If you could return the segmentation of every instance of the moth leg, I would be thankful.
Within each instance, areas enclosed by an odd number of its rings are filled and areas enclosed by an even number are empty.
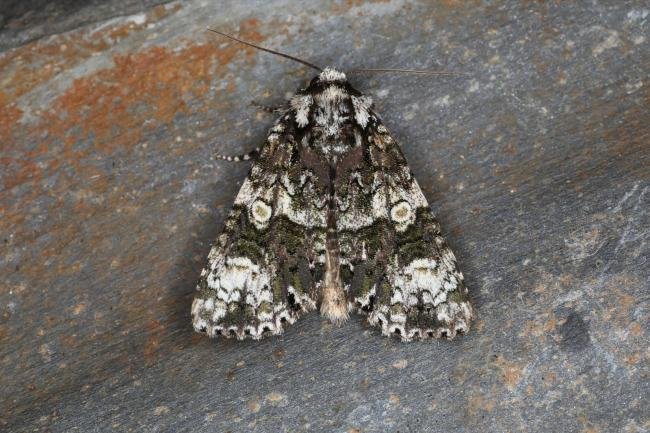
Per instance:
[[[251,100],[251,105],[259,109],[268,113],[275,114],[283,112],[288,108],[285,106],[270,106],[263,104],[260,103],[254,100],[252,102]]]
[[[243,161],[254,160],[258,157],[260,150],[259,146],[251,151],[247,153],[233,156],[220,154],[217,153],[213,155],[213,159],[217,159],[222,160],[238,162]]]

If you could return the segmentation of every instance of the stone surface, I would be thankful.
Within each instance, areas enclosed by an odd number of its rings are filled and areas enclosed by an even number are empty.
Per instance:
[[[64,2],[43,13],[44,2],[4,2],[0,60],[0,234],[0,430],[10,432],[130,431],[257,432],[641,432],[650,430],[648,339],[650,154],[649,10],[646,1],[595,1],[582,9],[572,2],[357,1],[189,2],[164,4],[113,0],[105,2]],[[251,100],[276,105],[313,75],[303,66],[223,40],[205,31],[208,25],[322,65],[442,69],[467,72],[468,76],[426,77],[393,74],[353,76],[353,84],[376,99],[378,111],[401,144],[462,265],[479,316],[471,333],[452,342],[404,343],[382,337],[357,317],[337,328],[314,313],[302,319],[283,336],[255,342],[212,341],[191,331],[189,312],[195,281],[248,167],[209,160],[211,152],[237,154],[259,145],[273,118],[249,105]]]

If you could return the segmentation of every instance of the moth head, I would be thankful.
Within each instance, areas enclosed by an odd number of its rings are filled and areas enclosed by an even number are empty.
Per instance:
[[[307,86],[298,90],[297,94],[304,95],[315,95],[328,90],[326,89],[338,89],[345,94],[340,96],[345,96],[349,95],[358,96],[363,95],[358,90],[354,88],[348,80],[346,73],[345,73],[338,69],[331,67],[327,67],[319,71],[319,74],[312,79]]]
[[[315,79],[321,84],[334,83],[338,83],[342,84],[347,82],[346,74],[334,68],[326,67]]]

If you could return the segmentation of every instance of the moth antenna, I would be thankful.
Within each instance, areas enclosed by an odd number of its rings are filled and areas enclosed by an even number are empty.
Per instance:
[[[407,73],[419,75],[442,75],[446,76],[451,75],[451,76],[458,75],[470,75],[463,72],[446,71],[424,70],[402,69],[382,68],[372,69],[374,68],[363,69],[354,69],[349,71],[348,73]]]
[[[323,70],[318,66],[293,56],[270,49],[239,39],[235,37],[219,31],[209,28],[207,30],[235,41],[254,48],[292,60],[302,64],[319,71]]]

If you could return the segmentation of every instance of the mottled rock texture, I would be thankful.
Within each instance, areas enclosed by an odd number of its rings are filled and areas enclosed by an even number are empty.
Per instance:
[[[110,0],[105,2],[3,2],[0,35],[0,360],[0,430],[10,432],[180,431],[205,432],[640,432],[650,430],[648,322],[650,207],[650,7],[646,1],[546,2],[498,1],[287,1],[158,3],[153,1]],[[382,337],[357,317],[337,328],[314,313],[301,320],[280,337],[250,342],[211,340],[192,332],[189,313],[196,278],[247,170],[247,165],[210,161],[211,153],[239,154],[261,143],[273,117],[249,104],[252,100],[275,106],[313,75],[303,66],[229,42],[205,31],[210,26],[323,65],[343,68],[392,67],[462,71],[468,76],[422,77],[394,74],[355,75],[352,84],[374,97],[383,120],[399,140],[461,264],[479,317],[471,334],[450,342],[404,343]]]

